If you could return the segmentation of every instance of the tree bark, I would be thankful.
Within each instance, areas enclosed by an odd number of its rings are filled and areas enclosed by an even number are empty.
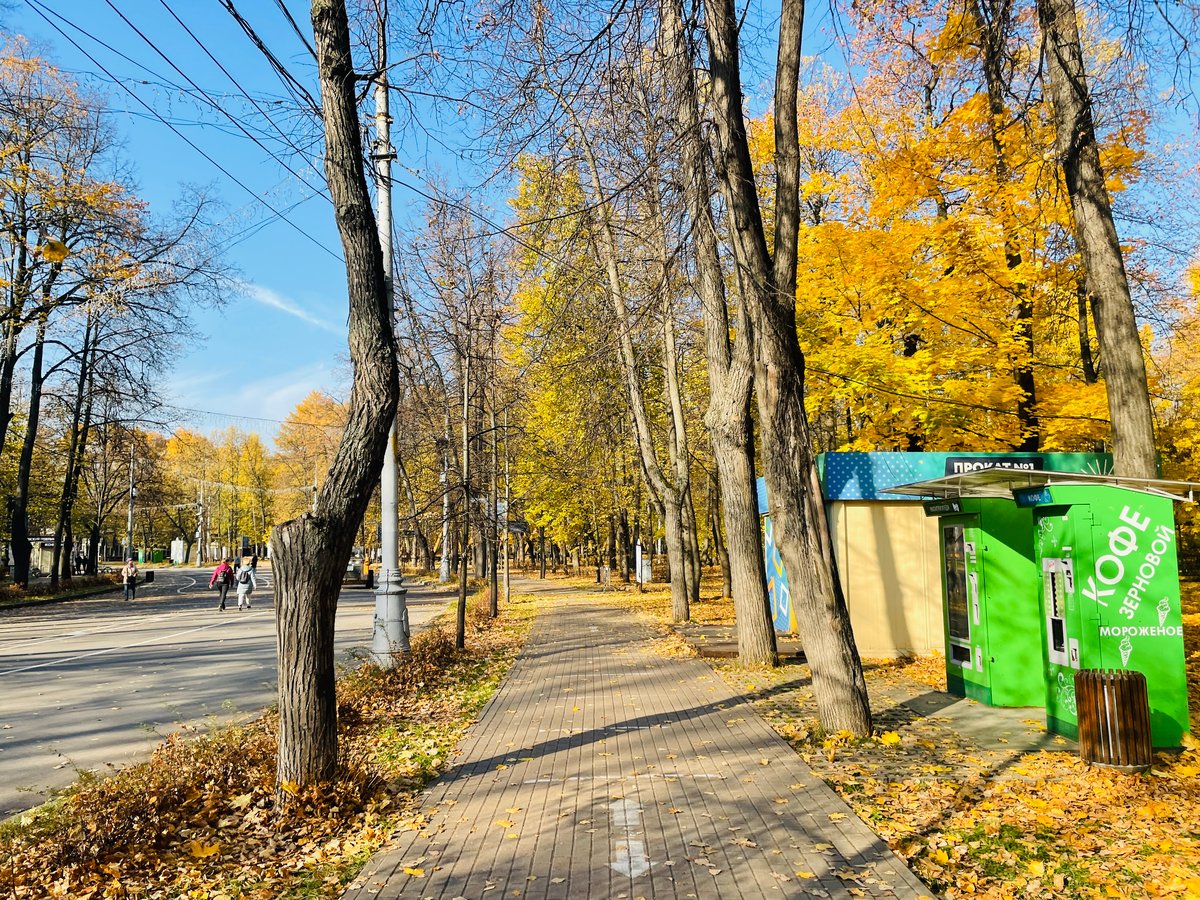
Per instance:
[[[701,132],[692,53],[683,30],[682,0],[666,0],[662,10],[671,80],[678,88],[676,114],[681,142],[681,166],[685,199],[694,232],[698,293],[704,309],[704,328],[710,388],[709,406],[705,420],[713,447],[728,543],[731,594],[734,599],[740,661],[746,665],[774,665],[778,663],[776,641],[765,583],[765,563],[756,495],[751,391],[753,384],[753,334],[743,306],[738,318],[738,340],[731,350],[728,303],[712,207],[712,191]]]
[[[348,423],[312,511],[274,528],[273,541],[279,663],[279,745],[276,777],[282,801],[293,785],[309,785],[332,779],[337,767],[337,724],[334,659],[334,620],[338,596],[354,538],[380,474],[386,444],[398,401],[398,374],[391,302],[364,171],[347,16],[343,0],[312,0],[311,12],[320,81],[326,142],[325,171],[346,262],[349,308],[349,346],[353,367]]]
[[[28,513],[33,457],[39,424],[43,382],[43,367],[47,313],[44,309],[38,317],[29,384],[30,393],[25,433],[19,457],[15,495],[13,499],[11,521],[11,550],[13,558],[13,580],[25,588],[29,583],[32,545],[29,538]]]
[[[714,552],[722,573],[722,596],[733,598],[733,580],[730,556],[721,528],[721,521],[723,506],[720,495],[719,480],[715,474],[710,479],[709,504],[709,519],[712,535]]]
[[[1115,474],[1152,479],[1157,477],[1152,413],[1148,391],[1145,364],[1124,263],[1100,159],[1086,77],[1074,0],[1038,0],[1037,7],[1045,45],[1046,77],[1055,123],[1055,145],[1074,215],[1076,236],[1088,288],[1096,305],[1097,335],[1103,360],[1111,424]]]
[[[74,573],[74,561],[75,553],[72,517],[77,496],[83,457],[87,449],[93,404],[92,385],[92,366],[94,353],[91,338],[94,326],[93,314],[89,309],[79,361],[80,367],[71,409],[70,433],[62,492],[59,499],[54,548],[54,565],[52,571],[52,588],[57,589],[61,579],[70,579]]]
[[[859,736],[871,733],[871,715],[862,664],[854,642],[849,614],[837,575],[804,404],[804,357],[798,343],[795,312],[799,211],[799,166],[797,99],[803,0],[783,0],[776,76],[774,252],[768,250],[742,109],[737,15],[732,0],[705,0],[718,164],[730,202],[732,248],[741,270],[743,297],[754,326],[755,384],[764,453],[764,467],[776,537],[792,589],[792,598],[811,673],[821,726],[831,731],[846,730]]]

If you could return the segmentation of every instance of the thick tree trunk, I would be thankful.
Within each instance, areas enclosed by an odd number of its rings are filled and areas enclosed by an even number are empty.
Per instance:
[[[545,530],[544,526],[538,526],[538,537],[539,547],[538,551],[539,563],[539,578],[544,580],[546,577],[546,549]]]
[[[742,273],[743,298],[754,326],[755,382],[764,453],[764,468],[776,536],[793,591],[792,596],[808,662],[821,723],[827,730],[869,735],[872,725],[863,668],[854,642],[849,614],[836,572],[804,404],[804,358],[798,343],[795,314],[799,209],[799,160],[797,128],[797,92],[803,0],[783,0],[776,78],[776,175],[774,253],[768,250],[743,116],[736,12],[732,0],[705,0],[718,164],[728,196],[733,251]]]
[[[737,343],[731,350],[728,303],[711,203],[713,194],[705,160],[692,58],[683,31],[682,0],[665,0],[663,11],[669,72],[679,91],[676,113],[681,137],[681,162],[685,199],[694,229],[698,291],[703,307],[710,390],[709,408],[705,418],[716,462],[728,545],[729,574],[739,640],[739,660],[746,665],[777,665],[777,649],[765,580],[765,565],[755,487],[753,425],[750,402],[753,378],[752,331],[748,317],[739,314]]]
[[[1145,364],[1124,263],[1100,159],[1086,77],[1074,0],[1037,0],[1039,19],[1044,37],[1047,87],[1052,103],[1056,130],[1055,145],[1075,219],[1075,232],[1088,288],[1096,303],[1097,334],[1103,360],[1110,415],[1115,473],[1122,476],[1157,478],[1152,413],[1148,392]]]
[[[349,304],[349,345],[353,368],[348,423],[312,511],[274,528],[272,541],[279,657],[279,738],[277,778],[283,800],[293,785],[308,785],[332,779],[337,765],[337,728],[334,659],[334,618],[342,580],[357,531],[381,471],[385,447],[398,400],[398,376],[391,301],[364,173],[347,16],[343,0],[312,0],[311,13],[320,79],[326,143],[325,171],[346,261]]]

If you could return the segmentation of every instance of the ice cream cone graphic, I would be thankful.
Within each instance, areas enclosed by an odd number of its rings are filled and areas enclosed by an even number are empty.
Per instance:
[[[1164,625],[1166,619],[1170,612],[1170,603],[1168,597],[1163,597],[1159,602],[1157,606],[1158,617],[1160,626]]]
[[[1127,666],[1133,647],[1128,635],[1122,639],[1122,640],[1119,646],[1123,667]]]

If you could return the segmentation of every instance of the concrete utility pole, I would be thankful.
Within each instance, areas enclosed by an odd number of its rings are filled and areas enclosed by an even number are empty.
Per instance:
[[[373,660],[382,668],[393,668],[398,657],[410,653],[409,637],[410,629],[398,552],[398,492],[397,427],[393,420],[386,449],[381,478],[381,564],[376,592],[376,608],[372,647]],[[375,165],[378,205],[377,223],[388,303],[391,308],[393,294],[391,182],[391,161],[396,156],[390,141],[390,124],[386,46],[386,9],[379,17],[378,42],[380,71],[375,83],[376,139],[372,155]]]

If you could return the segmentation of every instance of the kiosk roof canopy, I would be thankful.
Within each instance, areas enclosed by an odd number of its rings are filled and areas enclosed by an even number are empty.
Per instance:
[[[995,467],[941,477],[885,489],[887,493],[927,498],[949,499],[967,497],[999,497],[1012,499],[1014,489],[1039,487],[1055,484],[1099,485],[1115,486],[1185,501],[1193,501],[1200,490],[1200,484],[1190,482],[1139,478],[1106,474],[1055,472]]]

